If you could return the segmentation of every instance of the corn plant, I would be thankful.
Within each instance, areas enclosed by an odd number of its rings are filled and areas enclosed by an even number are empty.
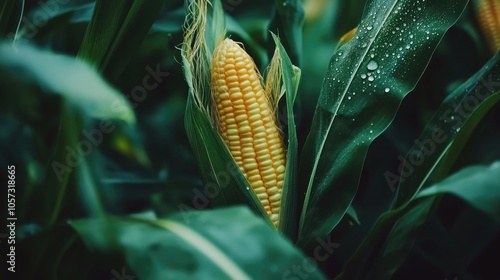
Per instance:
[[[500,277],[494,261],[499,258],[500,188],[498,105],[500,99],[499,2],[492,0],[341,0],[337,1],[287,0],[266,1],[52,0],[37,3],[5,0],[0,5],[0,111],[2,152],[0,158],[7,183],[3,212],[8,225],[0,233],[0,252],[6,279],[496,279]]]

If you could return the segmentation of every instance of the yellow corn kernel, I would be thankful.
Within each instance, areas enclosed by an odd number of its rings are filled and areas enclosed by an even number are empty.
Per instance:
[[[496,53],[500,48],[500,1],[496,0],[479,0],[477,7],[477,16],[480,28],[487,42],[492,53]]]
[[[273,111],[267,95],[264,90],[260,76],[252,59],[237,43],[230,39],[224,39],[214,50],[211,69],[212,79],[211,83],[215,110],[217,116],[219,132],[228,146],[234,158],[239,158],[236,162],[248,181],[274,225],[278,227],[281,201],[281,197],[285,168],[285,150],[274,115],[269,113]]]

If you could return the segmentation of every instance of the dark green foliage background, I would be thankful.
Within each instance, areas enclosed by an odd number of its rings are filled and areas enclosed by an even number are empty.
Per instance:
[[[61,118],[73,125],[60,128],[75,131],[95,128],[99,122],[85,113],[68,106],[63,97],[52,94],[19,72],[11,71],[0,77],[0,142],[1,146],[0,165],[3,174],[7,165],[16,164],[18,226],[17,231],[18,279],[112,279],[111,270],[136,271],[124,244],[104,253],[89,247],[66,222],[89,217],[101,217],[104,212],[117,216],[153,211],[161,218],[168,217],[182,204],[197,209],[194,189],[203,191],[202,176],[186,136],[184,120],[188,88],[182,71],[180,49],[185,14],[184,1],[163,1],[160,9],[151,8],[140,23],[130,25],[130,34],[143,32],[144,41],[124,41],[110,56],[107,63],[97,65],[104,78],[130,101],[136,116],[136,125],[130,126],[120,119],[112,122],[119,129],[104,137],[103,143],[84,161],[87,169],[69,177],[67,192],[63,193],[63,202],[54,222],[46,217],[54,215],[53,200],[61,194],[60,189],[48,183],[51,171],[50,163],[64,143],[75,144],[78,139],[58,137]],[[327,237],[340,245],[328,259],[317,264],[328,279],[338,276],[381,214],[390,209],[397,194],[383,175],[388,171],[397,173],[400,162],[397,157],[405,156],[448,96],[477,72],[492,58],[479,31],[474,6],[471,1],[458,21],[446,34],[438,46],[427,68],[415,87],[404,99],[393,122],[369,147],[357,193],[352,204],[360,223],[356,223],[352,215],[346,215]],[[296,14],[282,8],[285,1],[223,1],[228,30],[232,39],[242,42],[261,70],[265,69],[274,50],[274,44],[269,31],[279,35],[293,63],[303,69],[295,110],[299,155],[309,133],[315,108],[329,61],[342,35],[358,25],[366,1],[360,0],[327,1],[318,17],[312,18],[307,13],[302,29],[288,30],[282,16],[291,13],[290,23],[300,21],[300,8]],[[497,261],[500,257],[499,224],[469,203],[454,196],[441,197],[416,237],[408,256],[395,273],[394,279],[500,279]],[[91,19],[95,1],[74,0],[59,7],[46,23],[38,26],[19,40],[28,41],[39,48],[73,56],[91,53],[95,45],[82,45],[87,26]],[[499,106],[494,104],[465,140],[465,147],[447,169],[446,176],[472,165],[488,165],[500,159]],[[168,76],[139,103],[129,97],[136,85],[142,85],[148,67],[166,72]],[[14,31],[21,6],[16,2],[0,33],[0,37],[10,40]],[[28,29],[41,5],[33,2],[26,2],[23,26]],[[297,205],[299,212],[306,193],[306,185],[299,185]],[[442,179],[437,169],[424,186],[430,186]],[[306,256],[313,256],[314,245],[300,248]],[[1,261],[5,264],[4,239],[0,239]],[[286,111],[278,110],[279,121],[286,122]],[[98,200],[87,198],[92,190],[98,190]],[[23,82],[9,84],[10,77]],[[136,236],[137,243],[148,237]],[[153,25],[146,34],[148,20]],[[371,251],[373,259],[380,256]]]

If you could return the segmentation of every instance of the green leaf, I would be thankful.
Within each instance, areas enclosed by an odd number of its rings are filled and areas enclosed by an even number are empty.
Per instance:
[[[287,275],[293,275],[292,267],[301,266],[307,261],[302,253],[259,218],[255,217],[246,207],[238,207],[215,210],[182,212],[165,219],[127,218],[110,218],[106,220],[82,220],[70,222],[72,226],[77,230],[89,248],[101,251],[118,250],[124,254],[128,263],[139,279],[159,279],[166,278],[184,279],[188,278],[201,279],[208,275],[215,279],[280,279]],[[326,279],[316,270],[308,275],[310,279]],[[113,240],[117,243],[111,243],[107,240]]]
[[[433,186],[421,191],[416,197],[417,200],[440,195],[447,193],[455,195],[491,217],[496,223],[500,224],[500,192],[500,162],[496,162],[488,166],[481,166],[469,167],[451,176],[447,179]]]
[[[351,204],[346,212],[346,215],[349,216],[352,221],[353,222],[358,225],[362,224],[361,223],[359,219],[356,211],[352,204]]]
[[[209,31],[207,35],[206,33],[206,38],[208,46],[210,50],[214,50],[218,42],[225,38],[223,38],[226,33],[226,23],[223,8],[220,0],[214,0],[213,5],[212,14],[209,14],[208,23]]]
[[[300,65],[302,54],[302,25],[304,18],[304,10],[301,1],[295,0],[275,0],[276,11],[271,21],[269,29],[270,30],[278,34],[283,42],[285,50],[288,50],[291,62],[295,65],[301,66]]]
[[[91,267],[96,265],[99,260],[95,254],[90,254],[75,230],[66,224],[62,224],[39,232],[34,235],[22,240],[16,240],[16,262],[30,264],[31,269],[16,269],[14,279],[34,279],[42,275],[49,279],[88,279],[88,272]]]
[[[428,216],[441,195],[447,194],[451,194],[459,197],[478,209],[482,211],[500,224],[500,189],[500,161],[488,167],[471,167],[463,170],[440,183],[419,193],[416,198],[419,204],[413,207],[402,217],[398,221],[387,238],[384,250],[381,253],[381,258],[377,260],[374,266],[374,271],[369,273],[376,279],[389,279],[396,271],[405,259],[411,248],[419,230],[427,220]]]
[[[370,232],[346,265],[342,274],[336,279],[363,279],[368,276],[378,279],[390,279],[405,259],[410,250],[418,232],[427,219],[436,202],[442,195],[451,194],[459,197],[486,214],[500,224],[500,175],[500,162],[497,162],[488,167],[470,167],[461,171],[440,183],[420,192],[415,198],[397,209],[387,212],[379,218]],[[371,264],[366,263],[371,259],[376,261]],[[376,248],[383,244],[378,251]]]
[[[140,47],[160,11],[164,1],[160,0],[151,0],[147,1],[133,0],[97,0],[91,22],[88,26],[79,52],[78,57],[88,62],[112,80],[116,80]]]
[[[301,184],[308,187],[301,218],[299,243],[303,246],[318,237],[324,237],[335,227],[344,215],[355,196],[365,157],[370,143],[386,129],[393,119],[401,101],[416,84],[426,67],[437,45],[445,32],[456,22],[467,2],[466,0],[429,0],[420,2],[395,0],[374,0],[368,2],[356,36],[336,52],[332,58],[323,84],[310,131],[303,151],[300,172]]]
[[[14,32],[17,25],[20,20],[21,14],[20,16],[15,9],[17,0],[4,0],[0,5],[0,39],[10,35],[9,34],[10,32]]]
[[[397,208],[411,199],[422,187],[441,160],[443,168],[439,176],[443,178],[459,154],[477,125],[494,105],[498,103],[500,87],[500,54],[497,54],[474,75],[452,93],[443,103],[428,124],[405,158],[404,169],[399,171],[400,181],[396,200],[393,207]]]
[[[29,81],[42,88],[47,92],[60,95],[70,103],[80,109],[87,116],[99,119],[115,119],[122,120],[129,124],[135,124],[135,115],[129,103],[120,92],[113,88],[85,63],[77,61],[72,57],[56,54],[46,51],[38,50],[32,47],[21,45],[15,48],[3,43],[0,47],[0,74],[2,72],[0,88],[7,94],[2,94],[1,108],[6,111],[18,114],[18,116],[32,114],[36,109],[35,104],[28,103],[39,97],[34,95],[32,89],[21,92],[16,92],[12,90],[15,85],[28,84],[24,81]],[[18,94],[23,94],[20,103]]]
[[[447,150],[445,156],[441,160],[439,164],[439,170],[436,176],[436,180],[439,181],[445,178],[449,173],[454,164],[461,155],[464,148],[470,142],[471,138],[481,122],[485,119],[486,115],[497,105],[500,100],[500,92],[496,92],[485,98],[464,123],[460,128],[459,132],[456,135],[455,139],[451,145]]]
[[[42,139],[55,139],[48,148],[45,171],[43,191],[35,190],[41,209],[29,214],[35,217],[34,220],[45,226],[51,226],[62,218],[69,216],[70,212],[64,210],[75,206],[77,197],[89,207],[87,211],[92,214],[101,214],[99,195],[93,182],[95,174],[91,174],[88,168],[88,158],[97,144],[87,142],[91,147],[80,148],[85,122],[90,119],[119,120],[131,125],[135,124],[135,115],[129,104],[122,95],[108,84],[92,69],[86,64],[71,57],[64,56],[22,45],[15,49],[11,45],[3,44],[0,48],[0,91],[6,94],[1,94],[0,107],[3,113],[11,114],[33,126],[40,125],[40,120],[48,122],[36,128]],[[47,116],[47,112],[42,110],[48,103],[53,103],[50,108],[56,108],[55,120],[45,120],[40,116]],[[53,98],[60,95],[61,99]],[[80,185],[83,189],[75,187]]]
[[[297,214],[298,204],[297,197],[298,187],[297,183],[298,151],[297,134],[293,109],[300,80],[300,69],[293,66],[291,61],[279,39],[275,34],[271,33],[272,36],[278,50],[280,57],[282,72],[282,79],[286,93],[286,118],[288,137],[288,141],[286,159],[286,164],[284,184],[282,192],[282,205],[280,211],[280,216],[279,231],[295,242],[297,231]]]

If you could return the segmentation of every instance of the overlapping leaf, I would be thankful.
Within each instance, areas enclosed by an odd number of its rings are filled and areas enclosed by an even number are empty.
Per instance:
[[[381,216],[368,236],[345,267],[343,273],[336,279],[374,279],[390,279],[397,269],[403,262],[412,245],[416,233],[426,220],[435,201],[445,194],[451,194],[459,197],[485,213],[498,223],[500,219],[500,174],[500,161],[486,167],[471,167],[461,171],[440,183],[420,192],[415,198],[402,206]],[[377,244],[382,246],[380,251],[373,251]],[[370,264],[369,259],[376,260]],[[385,242],[381,242],[386,238]]]
[[[399,182],[398,192],[394,207],[399,207],[411,199],[425,183],[427,179],[436,168],[441,159],[446,158],[446,163],[441,167],[447,169],[451,166],[475,128],[485,115],[499,101],[500,83],[500,54],[497,54],[479,71],[453,92],[443,103],[430,121],[421,135],[406,156],[406,162],[399,171],[392,174],[386,173],[387,180],[393,186]],[[441,170],[441,178],[444,174],[445,170]]]
[[[85,34],[78,56],[98,69],[106,76],[113,80],[119,77],[122,71],[140,46],[159,13],[163,4],[162,0],[139,1],[133,0],[129,0],[125,1],[121,0],[98,0],[96,3],[93,16]]]
[[[344,215],[355,195],[366,152],[373,139],[382,133],[392,121],[402,99],[415,85],[424,71],[433,52],[445,32],[457,19],[468,1],[436,0],[403,1],[393,0],[373,0],[367,2],[364,14],[355,37],[339,49],[332,58],[323,85],[310,132],[303,151],[300,171],[301,175],[301,183],[307,187],[305,203],[301,218],[300,241],[302,245],[309,243],[317,237],[324,237],[333,229]]]

